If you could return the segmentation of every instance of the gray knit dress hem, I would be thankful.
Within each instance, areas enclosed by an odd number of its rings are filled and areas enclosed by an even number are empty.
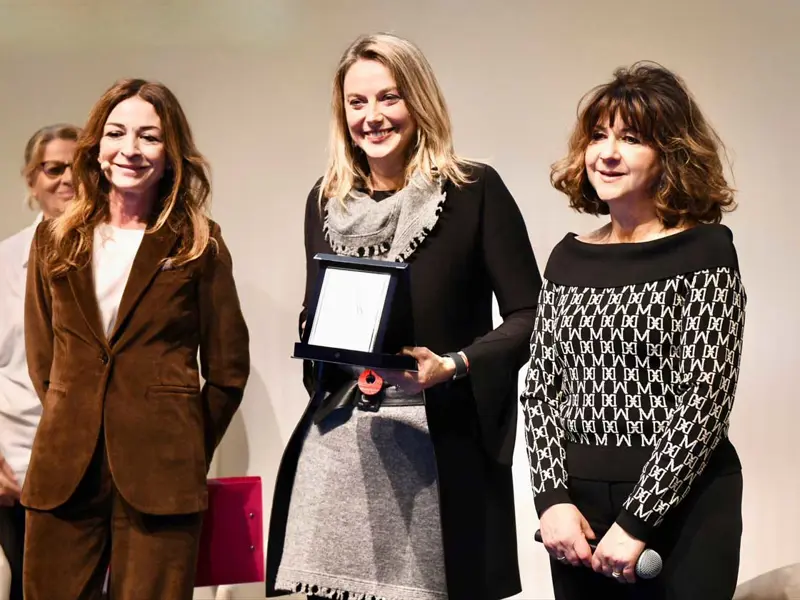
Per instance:
[[[338,409],[318,425],[311,425],[301,451],[291,498],[284,549],[276,580],[276,589],[340,600],[447,600],[439,504],[438,477],[433,446],[428,430],[425,406],[382,407],[376,412],[353,409]],[[400,396],[401,390],[388,388],[386,394]]]
[[[281,573],[286,579],[279,578],[276,583],[276,588],[302,594],[312,595],[333,600],[447,600],[447,594],[443,592],[438,593],[411,587],[386,584],[380,584],[377,590],[374,582],[355,579],[347,580],[340,577],[328,577],[313,573],[283,569]],[[337,588],[343,584],[347,589]],[[314,584],[304,583],[315,580]]]

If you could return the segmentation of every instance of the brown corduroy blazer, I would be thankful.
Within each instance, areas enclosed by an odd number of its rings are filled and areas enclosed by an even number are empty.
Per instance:
[[[166,226],[143,237],[122,298],[114,330],[108,338],[103,331],[95,293],[91,264],[51,279],[42,270],[43,248],[49,233],[45,222],[37,228],[29,262],[25,312],[25,334],[29,373],[44,408],[22,494],[23,506],[48,511],[66,503],[79,484],[103,433],[111,475],[120,495],[138,511],[153,514],[178,514],[202,511],[207,507],[206,475],[214,452],[240,403],[249,373],[249,333],[242,314],[232,272],[232,260],[217,224],[210,222],[213,242],[200,258],[174,269],[163,262],[176,251],[180,238]]]

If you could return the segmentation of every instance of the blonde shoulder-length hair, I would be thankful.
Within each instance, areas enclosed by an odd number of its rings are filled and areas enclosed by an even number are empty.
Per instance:
[[[406,185],[414,172],[419,171],[432,180],[437,174],[458,186],[469,182],[469,161],[457,156],[453,147],[451,122],[443,94],[430,65],[420,49],[409,41],[389,33],[379,33],[359,37],[347,49],[339,61],[333,84],[328,156],[327,165],[320,187],[320,203],[325,199],[335,199],[343,202],[353,188],[370,188],[369,167],[365,154],[352,143],[346,119],[344,96],[344,79],[351,66],[359,60],[377,61],[389,70],[408,109],[417,126],[417,138],[410,148],[406,166]]]
[[[164,84],[138,79],[124,79],[117,82],[106,91],[92,109],[78,141],[73,164],[73,179],[76,191],[75,198],[60,217],[54,219],[50,226],[50,237],[44,260],[46,271],[53,277],[88,264],[95,227],[107,220],[109,213],[109,183],[103,174],[98,159],[100,141],[109,115],[120,102],[135,96],[151,104],[160,118],[167,161],[167,170],[159,183],[158,198],[147,232],[156,231],[165,226],[180,235],[180,243],[176,255],[169,259],[176,267],[199,258],[213,241],[210,234],[210,224],[207,211],[211,189],[208,164],[195,145],[189,123],[181,106],[174,94]]]
[[[80,135],[80,128],[70,124],[59,123],[40,128],[31,136],[26,145],[24,153],[24,163],[21,174],[24,178],[28,188],[26,199],[27,206],[32,209],[38,205],[38,201],[31,189],[37,176],[42,169],[43,165],[42,161],[48,144],[53,141],[60,140],[77,142]]]

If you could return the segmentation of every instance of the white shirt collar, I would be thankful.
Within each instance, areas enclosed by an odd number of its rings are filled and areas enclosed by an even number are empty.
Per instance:
[[[43,213],[39,212],[36,218],[33,223],[29,226],[28,230],[30,233],[30,242],[32,243],[35,232],[38,226],[42,221],[44,217]],[[27,269],[30,253],[30,243],[23,246],[22,267]]]

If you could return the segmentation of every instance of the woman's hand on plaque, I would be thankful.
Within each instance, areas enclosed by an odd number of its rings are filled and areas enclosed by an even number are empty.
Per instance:
[[[437,384],[452,380],[456,370],[456,366],[452,358],[439,356],[426,347],[404,347],[400,354],[413,357],[417,361],[418,371],[378,371],[379,375],[389,384],[398,387],[410,395],[414,395]]]

